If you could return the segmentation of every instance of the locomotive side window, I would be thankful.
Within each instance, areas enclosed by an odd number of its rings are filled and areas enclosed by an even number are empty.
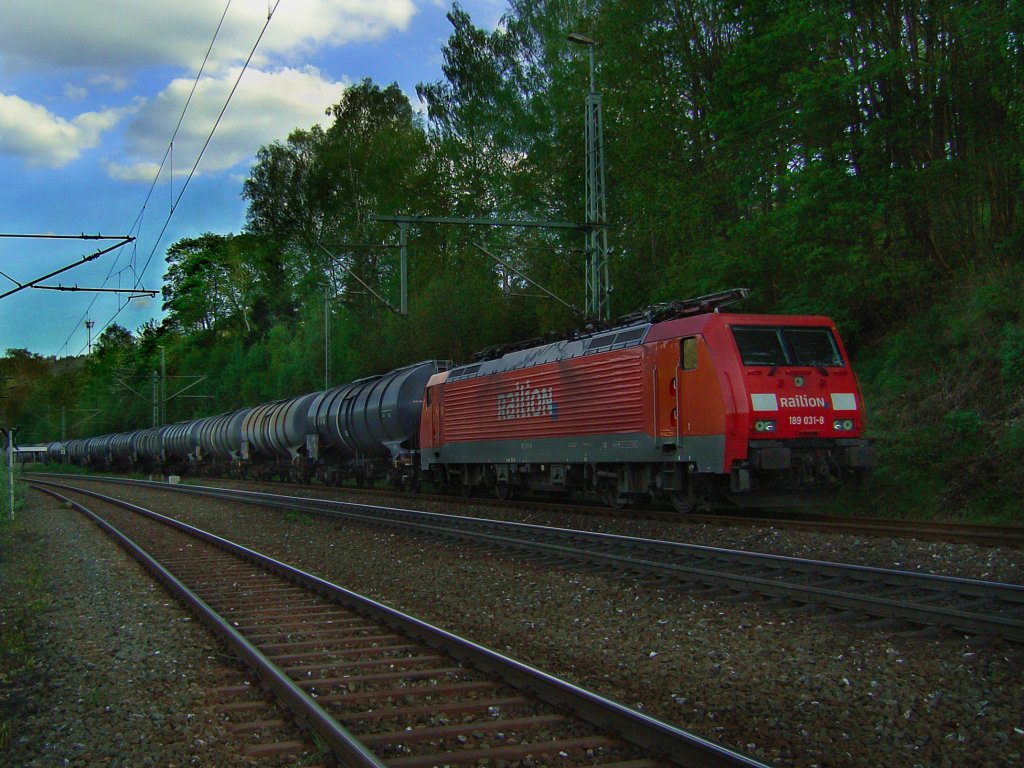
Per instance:
[[[788,366],[842,367],[844,363],[830,328],[822,328],[735,327],[733,332],[744,366]]]
[[[698,358],[697,351],[697,337],[689,337],[681,340],[681,367],[685,370],[696,370]]]

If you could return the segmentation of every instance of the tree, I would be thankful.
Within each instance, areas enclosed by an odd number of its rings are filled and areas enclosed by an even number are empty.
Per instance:
[[[208,233],[196,238],[183,239],[170,247],[166,260],[169,265],[162,290],[168,326],[194,333],[213,331],[253,333],[257,326],[269,327],[277,316],[288,315],[293,299],[288,287],[292,282],[288,268],[277,256],[277,251],[262,238],[250,235],[224,236]]]

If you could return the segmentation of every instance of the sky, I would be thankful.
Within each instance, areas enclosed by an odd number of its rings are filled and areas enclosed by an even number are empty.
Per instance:
[[[0,235],[0,296],[66,266],[77,266],[40,283],[49,286],[161,290],[167,248],[177,240],[206,233],[239,233],[246,223],[242,184],[260,147],[285,139],[293,129],[328,123],[324,110],[339,101],[345,88],[367,77],[384,86],[396,81],[417,108],[416,84],[441,79],[442,49],[451,31],[448,0],[145,0],[36,0],[24,3],[5,0],[0,28]],[[58,291],[25,288],[0,299],[0,355],[15,347],[47,356],[75,356],[88,351],[90,319],[93,339],[113,321],[134,332],[149,319],[161,317],[160,295],[128,299],[126,294]],[[505,0],[460,0],[476,25],[493,30],[506,8]],[[118,244],[119,240],[41,239],[5,235],[132,235],[136,240],[86,262],[85,258]]]

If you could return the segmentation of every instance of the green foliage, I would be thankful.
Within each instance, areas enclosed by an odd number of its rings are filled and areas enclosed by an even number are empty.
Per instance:
[[[879,446],[880,466],[876,474],[874,503],[934,515],[965,516],[1023,522],[1017,490],[1024,481],[1024,391],[1015,362],[1020,349],[1013,346],[1024,323],[1024,298],[1020,291],[1019,265],[984,276],[968,276],[956,286],[945,286],[928,311],[905,318],[897,331],[865,349],[858,367],[871,412],[872,430]]]
[[[595,38],[596,85],[603,102],[614,313],[743,284],[756,290],[745,310],[830,315],[840,326],[864,385],[881,465],[866,504],[926,514],[1016,514],[1012,496],[995,489],[1022,487],[1021,420],[1024,416],[1024,216],[1024,69],[1020,68],[1024,18],[1020,4],[880,1],[851,8],[796,0],[753,4],[683,3],[673,0],[511,0],[502,23],[492,31],[479,28],[458,4],[452,6],[441,81],[418,86],[428,117],[420,117],[396,84],[356,83],[325,108],[331,124],[301,128],[260,150],[241,192],[249,204],[244,234],[204,234],[177,242],[168,250],[164,320],[132,334],[116,326],[104,331],[87,361],[42,360],[21,349],[0,360],[0,377],[8,376],[2,415],[26,426],[25,439],[52,440],[64,408],[71,437],[143,426],[151,420],[151,385],[164,351],[171,394],[203,375],[206,380],[167,406],[172,421],[321,388],[326,366],[335,384],[430,357],[463,361],[485,346],[567,329],[580,319],[488,256],[493,254],[571,304],[583,304],[584,238],[576,231],[409,226],[410,317],[404,321],[383,306],[399,302],[399,264],[395,226],[372,220],[376,213],[579,221],[584,218],[584,101],[588,86],[588,52],[565,41],[571,30]]]
[[[23,667],[29,667],[34,663],[33,646],[28,640],[31,635],[31,626],[39,614],[51,608],[52,601],[46,587],[47,568],[43,556],[43,545],[31,538],[19,519],[9,520],[5,515],[0,516],[0,553],[10,553],[16,549],[25,551],[26,555],[22,559],[22,569],[10,586],[8,598],[17,595],[17,601],[8,600],[5,610],[4,621],[0,622],[0,676]],[[5,737],[0,729],[0,743]]]
[[[12,516],[12,499],[10,479],[11,475],[7,462],[7,455],[5,451],[0,451],[0,526],[11,524]],[[17,519],[25,504],[24,493],[24,485],[20,481],[20,470],[15,463],[13,474],[14,478],[13,509],[14,521]]]
[[[300,524],[307,527],[314,525],[314,520],[308,513],[304,513],[297,510],[287,510],[284,515],[286,521],[293,523]]]
[[[1006,323],[1002,328],[999,351],[1000,372],[1006,386],[1021,391],[1024,387],[1024,324],[1019,323]]]

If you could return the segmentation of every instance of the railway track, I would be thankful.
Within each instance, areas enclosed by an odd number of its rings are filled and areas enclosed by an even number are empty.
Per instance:
[[[811,514],[802,510],[789,512],[778,510],[763,512],[749,510],[742,512],[681,514],[673,510],[650,507],[631,507],[624,511],[582,503],[568,503],[551,499],[501,499],[490,498],[482,501],[495,507],[533,511],[548,511],[598,517],[620,517],[624,515],[673,523],[696,523],[725,526],[760,527],[783,530],[795,530],[890,538],[903,538],[991,547],[1024,548],[1024,525],[1005,525],[872,517]],[[349,486],[340,489],[329,486],[288,484],[288,487],[306,489],[320,493],[335,490],[366,497],[407,498],[411,501],[433,501],[448,504],[480,506],[481,498],[433,494]],[[241,484],[249,481],[230,480]]]
[[[672,510],[647,507],[630,507],[626,511],[580,503],[568,503],[552,499],[489,499],[350,486],[340,487],[289,483],[285,487],[296,490],[304,489],[318,493],[337,491],[366,498],[406,498],[413,502],[431,501],[451,505],[470,505],[477,507],[483,502],[490,506],[528,511],[546,511],[596,517],[620,517],[624,516],[675,523],[687,523],[819,532],[887,538],[901,538],[982,546],[1024,549],[1024,525],[1010,525],[812,514],[804,511],[789,512],[778,510],[763,513],[750,510],[744,512],[716,514],[708,513],[681,514]],[[232,479],[226,482],[261,485],[251,481]],[[204,478],[195,478],[195,482],[202,482]]]
[[[602,765],[608,768],[654,768],[671,765],[698,768],[758,767],[764,764],[615,703],[246,548],[132,504],[88,490],[34,479],[31,485],[70,504],[94,520],[139,559],[259,672],[260,678],[344,765],[361,767],[428,768],[435,765],[468,766],[529,759],[533,765]],[[102,517],[71,496],[88,496],[105,509]]]
[[[119,483],[326,515],[374,526],[383,526],[419,534],[432,535],[560,563],[622,573],[662,586],[701,593],[721,599],[758,599],[784,610],[821,610],[865,626],[915,629],[933,628],[1024,643],[1024,586],[1011,584],[838,563],[468,517],[241,490],[120,480]]]

